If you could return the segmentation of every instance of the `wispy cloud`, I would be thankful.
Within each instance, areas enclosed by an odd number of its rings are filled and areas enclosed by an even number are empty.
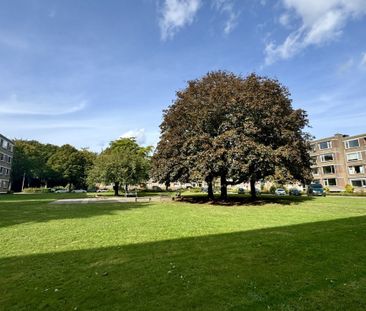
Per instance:
[[[164,0],[164,3],[161,12],[159,23],[161,32],[161,36],[162,40],[166,40],[172,38],[176,33],[178,31],[186,25],[190,25],[193,21],[195,16],[201,5],[201,0]]]
[[[137,143],[140,144],[144,144],[146,141],[146,136],[145,129],[143,128],[136,130],[130,130],[124,133],[119,137],[124,138],[135,138]]]
[[[20,50],[28,49],[29,45],[26,39],[10,33],[8,33],[1,31],[0,34],[0,47],[3,46],[3,47],[15,49]]]
[[[361,58],[361,62],[360,63],[361,67],[365,67],[366,69],[366,52],[364,52],[363,54],[362,52]]]
[[[53,116],[69,114],[77,112],[83,110],[87,105],[86,100],[76,98],[65,99],[61,99],[56,97],[42,98],[27,100],[19,99],[18,95],[13,95],[6,99],[0,100],[0,113],[4,114],[15,115]]]
[[[278,44],[271,42],[267,43],[265,50],[265,63],[269,65],[281,59],[287,59],[293,56],[309,46],[314,45],[320,45],[335,40],[340,37],[345,26],[350,20],[360,17],[366,14],[366,1],[358,0],[329,0],[325,1],[313,0],[282,0],[286,13],[284,14],[295,14],[300,21],[300,24],[297,29],[289,34],[282,44]]]
[[[349,72],[352,68],[354,65],[354,60],[353,58],[349,58],[348,60],[342,63],[338,66],[338,72],[339,74],[343,74]]]
[[[234,4],[232,0],[215,0],[213,3],[214,8],[220,12],[227,15],[228,16],[226,21],[225,24],[224,30],[225,34],[228,34],[237,26],[238,22],[238,18],[240,14],[240,12],[236,12],[234,8]]]

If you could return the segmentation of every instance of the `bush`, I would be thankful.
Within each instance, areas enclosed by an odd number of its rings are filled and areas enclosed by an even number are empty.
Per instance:
[[[353,193],[354,191],[354,187],[352,185],[348,184],[345,186],[345,192],[348,193]]]
[[[51,189],[47,188],[27,188],[23,189],[23,192],[28,193],[47,193],[51,192]]]
[[[270,193],[274,194],[276,189],[278,188],[274,185],[271,185],[271,186],[269,190]]]
[[[202,191],[200,187],[195,187],[187,189],[189,192],[198,193],[202,192]]]

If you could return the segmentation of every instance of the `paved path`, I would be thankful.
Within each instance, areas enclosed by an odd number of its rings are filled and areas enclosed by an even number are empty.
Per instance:
[[[71,199],[62,199],[55,201],[54,201],[49,204],[81,204],[102,203],[133,203],[137,202],[144,203],[155,201],[162,201],[171,200],[170,197],[163,197],[158,196],[154,197],[110,197],[112,198],[104,197],[91,198]]]

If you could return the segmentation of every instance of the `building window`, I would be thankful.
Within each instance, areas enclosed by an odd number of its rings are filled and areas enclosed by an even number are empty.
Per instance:
[[[362,156],[360,152],[355,152],[353,153],[349,153],[346,155],[347,161],[354,161],[361,160],[362,158]]]
[[[350,140],[345,142],[345,147],[346,149],[359,147],[360,146],[359,141],[358,139],[353,139],[355,140]]]
[[[316,152],[316,144],[311,144],[310,147],[312,152]]]
[[[1,176],[4,172],[4,168],[2,167],[0,167],[0,174]]]
[[[3,161],[4,161],[4,154],[0,153],[0,160]]]
[[[323,142],[319,143],[319,149],[323,150],[326,149],[330,149],[332,146],[331,141],[325,141],[327,142]]]
[[[312,174],[314,175],[318,175],[319,173],[319,168],[317,167],[313,168],[312,169]]]
[[[366,179],[352,179],[351,181],[350,179],[352,186],[357,187],[366,187]]]
[[[7,162],[10,163],[11,163],[12,158],[9,156],[8,157]]]
[[[321,162],[326,162],[335,160],[334,159],[334,154],[323,154],[325,155],[321,155],[320,158]]]
[[[358,166],[349,166],[348,168],[349,174],[364,174],[365,171],[364,166],[360,165],[356,165]]]
[[[324,185],[327,186],[336,186],[337,184],[337,182],[335,178],[332,178],[328,179],[324,179]]]
[[[335,173],[335,169],[334,165],[330,165],[332,166],[324,166],[323,169],[323,173],[326,174],[333,174]]]

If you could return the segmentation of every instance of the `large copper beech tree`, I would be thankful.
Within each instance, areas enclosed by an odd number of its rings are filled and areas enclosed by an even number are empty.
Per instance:
[[[250,181],[252,198],[256,197],[255,183],[271,176],[290,181],[296,180],[306,184],[311,178],[309,148],[309,135],[302,130],[309,124],[305,111],[292,108],[289,90],[276,80],[252,74],[246,77],[239,76],[223,71],[209,73],[200,79],[189,81],[186,89],[177,92],[177,97],[173,104],[164,112],[160,139],[153,157],[153,177],[167,185],[174,181],[205,180],[208,185],[208,196],[213,199],[212,181],[216,178],[220,178],[221,186],[221,199],[227,199],[227,186]]]

